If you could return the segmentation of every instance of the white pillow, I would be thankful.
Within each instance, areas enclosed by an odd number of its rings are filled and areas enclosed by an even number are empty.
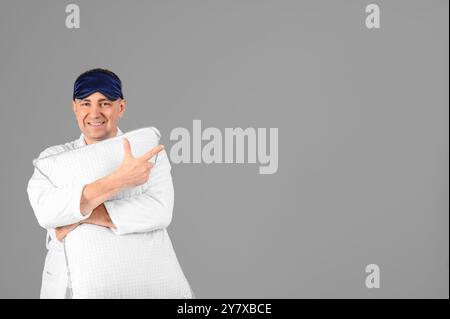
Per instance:
[[[152,127],[147,127],[128,132],[122,135],[96,143],[87,145],[74,149],[40,158],[33,161],[34,166],[56,187],[62,187],[66,185],[73,185],[76,183],[83,183],[88,184],[113,172],[122,162],[124,157],[123,138],[125,137],[129,140],[133,157],[141,156],[151,149],[159,144],[160,134],[156,128]],[[111,200],[142,194],[148,187],[148,183],[136,187],[127,189],[115,195]],[[151,160],[154,164],[157,156]]]
[[[87,224],[82,224],[73,231],[69,233],[65,239],[66,256],[69,267],[73,298],[110,298],[150,298],[191,299],[193,295],[188,282],[179,264],[169,236],[166,229],[160,229],[145,233],[135,233],[117,236],[108,228]]]
[[[195,298],[190,286],[181,269],[166,228],[149,232],[118,235],[108,228],[83,223],[65,237],[64,245],[73,298]],[[133,156],[140,156],[158,144],[160,135],[155,128],[142,128],[107,140],[36,160],[35,165],[57,188],[80,181],[89,183],[110,173],[118,167],[124,158],[122,137],[127,137],[130,143]],[[145,191],[145,185],[121,192],[114,199],[118,199],[128,196],[136,196]]]

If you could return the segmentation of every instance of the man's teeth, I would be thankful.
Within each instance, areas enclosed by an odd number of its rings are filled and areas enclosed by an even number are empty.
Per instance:
[[[88,122],[89,125],[94,126],[99,126],[105,123],[106,122]]]

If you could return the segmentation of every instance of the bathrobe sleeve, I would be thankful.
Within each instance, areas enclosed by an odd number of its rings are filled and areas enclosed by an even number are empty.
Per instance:
[[[112,221],[117,228],[112,230],[118,235],[133,233],[145,232],[168,227],[172,220],[172,216],[174,203],[174,190],[171,172],[171,166],[166,151],[162,150],[159,154],[155,165],[151,171],[149,181],[149,186],[146,191],[138,196],[114,200],[109,200],[104,203]]]
[[[27,187],[27,191],[30,203],[33,209],[35,215],[40,226],[46,229],[53,229],[57,227],[72,224],[88,218],[92,211],[88,212],[84,216],[80,210],[80,202],[84,184],[78,183],[59,188],[55,187],[46,177],[35,168],[33,174],[28,183]],[[54,147],[44,150],[39,156],[39,158],[56,153]]]

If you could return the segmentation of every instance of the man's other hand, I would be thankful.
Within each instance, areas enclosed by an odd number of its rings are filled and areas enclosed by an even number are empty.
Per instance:
[[[58,241],[62,242],[67,235],[68,234],[81,224],[85,223],[88,224],[92,224],[96,225],[115,229],[117,227],[113,223],[103,203],[93,210],[91,214],[88,218],[77,223],[59,227],[56,228],[55,231]]]
[[[81,221],[81,223],[93,224],[96,225],[115,229],[116,227],[113,223],[108,213],[104,204],[100,205],[94,209],[90,216],[86,219]]]
[[[58,227],[55,229],[56,237],[58,241],[62,242],[68,233],[69,233],[77,227],[80,223],[76,223],[74,224]]]

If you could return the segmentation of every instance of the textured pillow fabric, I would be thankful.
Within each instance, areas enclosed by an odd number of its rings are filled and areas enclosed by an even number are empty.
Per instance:
[[[122,135],[96,143],[83,146],[79,148],[37,159],[33,161],[34,166],[56,187],[61,187],[78,183],[88,184],[113,172],[122,162],[124,157],[123,138],[125,137],[129,140],[133,156],[137,157],[143,155],[149,150],[159,144],[160,133],[155,127],[147,127],[128,132]],[[140,194],[148,188],[147,183],[140,186],[129,188],[115,195],[111,200],[127,197]],[[150,160],[154,163],[157,156]]]
[[[183,273],[176,256],[168,233],[165,228],[143,233],[136,233],[117,235],[109,228],[83,223],[65,237],[64,246],[73,298],[195,298],[188,282]],[[158,144],[160,135],[155,128],[142,128],[107,140],[36,160],[35,165],[57,188],[77,182],[90,183],[110,173],[118,167],[123,160],[123,137],[127,137],[130,143],[133,156],[140,156]],[[125,190],[116,195],[115,199],[138,196],[147,190],[145,185]]]
[[[135,233],[117,236],[108,228],[87,224],[83,224],[68,234],[65,240],[65,247],[67,260],[69,267],[73,295],[74,299],[85,298],[152,298],[189,299],[193,297],[189,284],[182,271],[166,229],[160,229],[145,233]]]

